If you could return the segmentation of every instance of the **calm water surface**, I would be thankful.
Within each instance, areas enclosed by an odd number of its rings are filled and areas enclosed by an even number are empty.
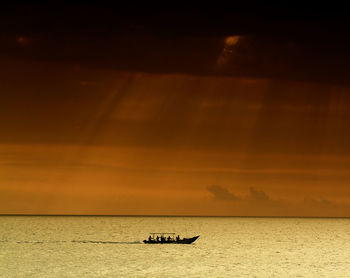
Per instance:
[[[0,220],[0,277],[350,277],[350,219],[315,219],[281,218],[161,217],[38,217],[3,216]],[[193,245],[146,245],[140,242],[147,237],[149,232],[175,232],[183,236],[201,236]]]

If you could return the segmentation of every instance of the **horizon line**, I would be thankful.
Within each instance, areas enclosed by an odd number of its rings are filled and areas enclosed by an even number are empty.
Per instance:
[[[345,219],[350,218],[350,216],[279,216],[269,215],[263,216],[255,215],[257,216],[235,215],[158,215],[154,214],[154,215],[150,214],[146,215],[138,214],[17,214],[19,213],[13,214],[1,214],[0,212],[0,217],[7,216],[58,216],[65,217],[63,216],[74,217],[199,217],[228,218],[324,218],[328,219],[332,218],[339,219]]]

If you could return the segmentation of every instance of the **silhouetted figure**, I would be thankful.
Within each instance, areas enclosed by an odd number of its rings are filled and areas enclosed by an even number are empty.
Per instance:
[[[176,240],[179,241],[180,240],[180,236],[178,235],[177,234]]]
[[[150,235],[149,237],[149,241],[152,241],[152,237]]]
[[[157,236],[157,243],[159,240],[159,236]]]
[[[169,235],[168,237],[168,242],[172,241],[171,240],[171,237]]]

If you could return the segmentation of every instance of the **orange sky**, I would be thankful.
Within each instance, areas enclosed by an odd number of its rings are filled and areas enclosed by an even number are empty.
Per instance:
[[[196,76],[187,74],[167,74],[100,70],[64,64],[13,61],[1,69],[2,78],[0,88],[4,92],[0,113],[0,214],[20,214],[151,214],[190,215],[247,215],[350,216],[350,189],[348,185],[350,174],[350,133],[348,127],[350,98],[348,86],[305,82],[235,77]]]

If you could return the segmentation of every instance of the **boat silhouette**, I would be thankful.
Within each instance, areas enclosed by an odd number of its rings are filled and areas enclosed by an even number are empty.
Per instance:
[[[192,243],[200,237],[198,236],[197,236],[189,238],[182,238],[181,240],[180,236],[175,237],[175,233],[150,233],[148,240],[144,240],[142,241],[146,244],[190,244]]]

